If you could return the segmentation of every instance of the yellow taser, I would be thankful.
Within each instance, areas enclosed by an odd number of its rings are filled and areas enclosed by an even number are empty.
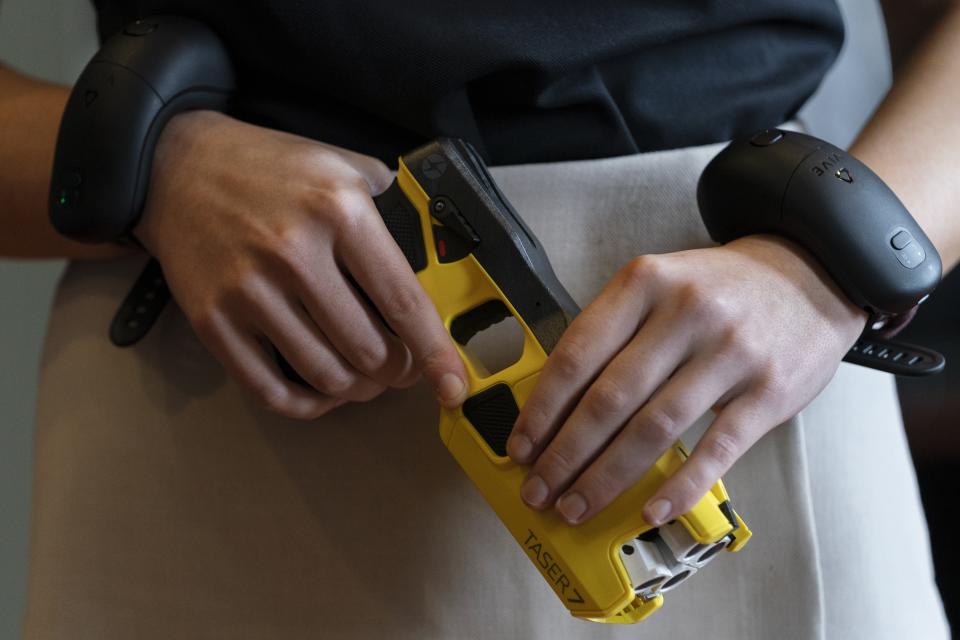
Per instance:
[[[473,148],[459,139],[439,139],[400,157],[397,178],[386,192],[374,198],[382,218],[427,292],[465,360],[470,396],[459,410],[442,410],[439,436],[572,616],[600,622],[631,623],[644,619],[663,604],[663,593],[703,567],[720,550],[739,551],[752,533],[732,507],[722,482],[718,481],[690,512],[655,530],[639,514],[646,500],[688,456],[679,441],[661,456],[643,478],[592,519],[575,527],[566,524],[551,510],[536,512],[522,502],[519,491],[527,470],[506,457],[506,439],[547,358],[578,309],[553,272],[543,247],[502,195]],[[465,346],[474,334],[512,315],[522,329],[524,342],[521,358],[498,372],[487,371]]]

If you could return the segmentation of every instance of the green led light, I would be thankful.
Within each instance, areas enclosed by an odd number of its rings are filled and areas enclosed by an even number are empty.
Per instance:
[[[61,205],[65,205],[66,203],[66,198],[65,196],[61,196],[59,200],[59,204]]]

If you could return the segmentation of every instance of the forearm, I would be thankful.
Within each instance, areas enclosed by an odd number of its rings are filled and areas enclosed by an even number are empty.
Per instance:
[[[956,3],[898,74],[892,89],[850,150],[879,174],[894,190],[924,229],[941,254],[945,272],[954,267],[960,259],[960,182],[955,178],[960,164],[960,118],[956,109],[960,101],[960,87],[955,80],[960,77],[960,3]]]
[[[47,213],[47,193],[59,122],[69,92],[67,88],[33,80],[0,65],[0,256],[15,257],[57,257],[86,258],[107,257],[126,253],[126,249],[109,245],[89,245],[73,242],[59,235],[50,224]]]
[[[918,46],[922,44],[932,31],[954,4],[954,0],[880,0],[886,26],[887,37],[889,42],[892,66],[896,74],[902,71],[903,65],[911,56]]]

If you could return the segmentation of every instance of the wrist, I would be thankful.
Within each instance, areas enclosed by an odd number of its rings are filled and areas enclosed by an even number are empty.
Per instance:
[[[215,33],[196,21],[172,15],[137,24],[135,30],[126,29],[107,40],[78,78],[61,117],[48,199],[51,221],[56,230],[69,238],[94,243],[114,241],[130,235],[145,207],[147,184],[151,177],[156,144],[168,124],[178,113],[198,109],[225,110],[234,90],[234,76],[227,52]],[[89,100],[90,96],[102,95],[101,99]]]
[[[157,183],[174,164],[183,162],[194,155],[196,150],[208,147],[216,138],[220,127],[235,120],[219,112],[207,110],[193,110],[177,114],[166,124],[159,137],[155,149],[144,207],[139,219],[130,234],[151,254],[157,256],[160,252],[160,245],[163,235],[159,232],[163,221],[163,208],[157,200]]]
[[[797,243],[783,236],[768,234],[751,234],[729,242],[725,246],[759,261],[782,277],[784,286],[794,286],[803,290],[811,304],[838,322],[854,330],[857,336],[864,328],[869,318],[868,311],[860,307],[846,295],[820,262],[806,249]]]
[[[773,233],[791,238],[811,253],[854,304],[880,316],[893,317],[911,310],[937,286],[941,271],[940,257],[927,236],[894,193],[870,168],[848,153],[824,141],[805,134],[776,130],[765,130],[749,137],[735,139],[707,165],[700,177],[697,195],[702,217],[713,240],[727,242],[751,233]]]

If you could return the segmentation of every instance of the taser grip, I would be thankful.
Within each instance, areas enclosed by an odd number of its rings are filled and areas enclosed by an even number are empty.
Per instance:
[[[469,398],[459,410],[440,410],[440,438],[573,616],[603,622],[626,623],[642,620],[662,605],[663,595],[645,599],[636,594],[619,555],[622,544],[651,529],[639,513],[646,501],[687,456],[680,443],[667,450],[641,480],[592,519],[577,526],[568,526],[551,509],[540,513],[523,504],[519,491],[528,469],[512,462],[504,451],[507,437],[551,350],[579,309],[556,278],[541,245],[499,191],[474,151],[461,140],[439,139],[400,158],[397,178],[386,192],[374,198],[385,224],[408,260],[463,356],[468,376]],[[752,534],[732,508],[720,480],[691,511],[678,519],[698,543],[714,544],[727,538],[729,551],[739,550]],[[489,372],[465,350],[465,339],[504,310],[514,317],[525,335],[521,358],[501,371]]]

